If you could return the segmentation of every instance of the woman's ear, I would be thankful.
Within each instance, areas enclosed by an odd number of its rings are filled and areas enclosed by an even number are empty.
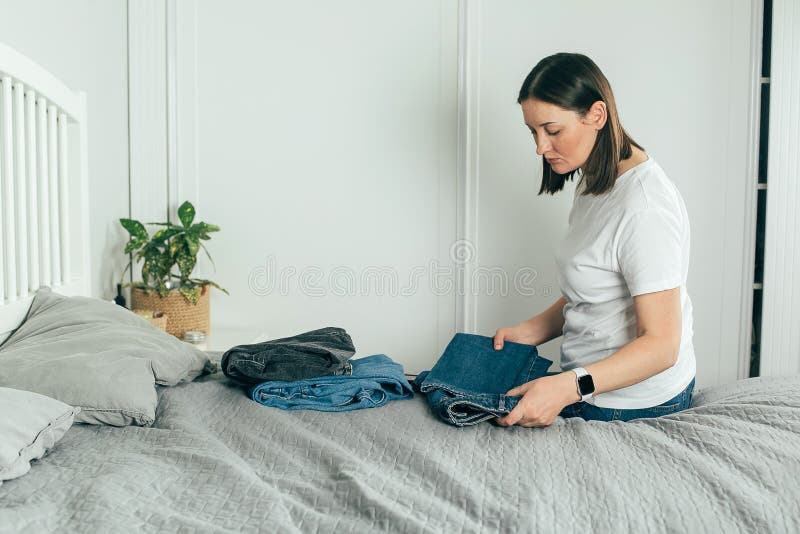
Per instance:
[[[594,102],[585,115],[582,120],[584,123],[593,127],[598,131],[603,128],[607,120],[607,108],[605,103],[601,101]]]

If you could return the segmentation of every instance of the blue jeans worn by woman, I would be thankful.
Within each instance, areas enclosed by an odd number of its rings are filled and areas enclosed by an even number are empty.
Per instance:
[[[687,387],[674,397],[657,406],[639,409],[620,409],[599,407],[583,402],[578,402],[568,405],[558,415],[564,418],[579,417],[585,420],[608,421],[628,421],[641,418],[652,418],[679,412],[690,407],[695,381],[694,377]],[[547,375],[561,374],[558,372],[548,372]]]

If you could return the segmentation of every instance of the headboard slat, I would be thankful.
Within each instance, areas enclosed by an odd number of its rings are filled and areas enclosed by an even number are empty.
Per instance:
[[[59,206],[59,189],[58,158],[57,121],[58,110],[52,103],[47,110],[48,155],[49,195],[50,241],[51,247],[50,260],[52,274],[51,278],[54,289],[62,284],[60,262],[61,254],[59,221],[60,223]]]
[[[50,186],[48,156],[47,113],[47,100],[40,96],[37,101],[37,144],[38,178],[38,203],[37,212],[39,217],[40,237],[40,260],[39,264],[40,284],[48,286],[52,286],[51,267],[51,246],[49,198]]]
[[[28,237],[27,224],[28,218],[27,203],[26,149],[24,85],[20,82],[16,82],[13,87],[13,104],[14,154],[16,205],[16,225],[17,261],[16,270],[18,277],[17,291],[19,296],[23,296],[29,292],[29,278]]]
[[[10,76],[3,76],[0,80],[0,160],[0,184],[2,184],[3,236],[2,258],[4,275],[4,288],[3,292],[7,301],[14,301],[18,298],[16,269],[16,231],[15,202],[13,162],[13,135],[12,96],[12,81]]]
[[[36,116],[36,91],[28,90],[25,95],[26,150],[27,192],[27,218],[29,263],[27,267],[29,279],[28,290],[34,290],[39,287],[39,273],[40,257],[39,252],[40,242],[39,238],[38,195]]]
[[[57,119],[58,163],[59,191],[63,192],[58,196],[59,201],[60,253],[61,274],[60,279],[63,283],[71,282],[71,260],[69,212],[69,194],[62,193],[71,191],[68,172],[68,154],[67,117],[65,113],[60,112]]]

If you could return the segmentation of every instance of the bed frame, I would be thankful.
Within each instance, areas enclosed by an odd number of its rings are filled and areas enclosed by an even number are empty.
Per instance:
[[[87,165],[86,94],[75,91],[28,58],[0,42],[0,342],[23,321],[35,292],[41,286],[49,286],[60,293],[68,295],[90,295],[88,178]]]

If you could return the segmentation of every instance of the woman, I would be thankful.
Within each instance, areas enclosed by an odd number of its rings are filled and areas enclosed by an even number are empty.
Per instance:
[[[580,170],[569,221],[569,231],[556,253],[558,280],[563,296],[547,310],[515,326],[496,330],[495,349],[501,349],[505,340],[538,346],[563,334],[561,365],[563,372],[552,373],[508,391],[509,395],[523,396],[510,414],[496,420],[499,425],[548,426],[557,415],[594,420],[628,420],[674,413],[689,407],[696,369],[692,338],[692,305],[686,290],[690,237],[688,216],[681,195],[662,169],[622,128],[610,84],[595,63],[585,55],[560,53],[541,60],[523,82],[518,101],[539,153],[543,158],[543,177],[539,193],[556,193]]]

